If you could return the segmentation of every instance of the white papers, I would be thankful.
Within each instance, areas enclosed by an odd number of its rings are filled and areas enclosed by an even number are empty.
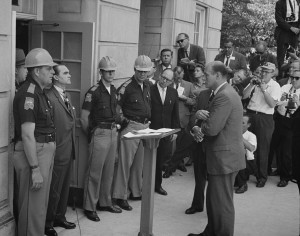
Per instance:
[[[173,130],[173,129],[166,128],[156,129],[158,130],[148,128],[146,129],[138,130],[134,130],[131,132],[129,132],[123,136],[127,138],[140,136],[145,135],[151,136],[160,135],[160,134],[169,132]]]
[[[178,96],[182,96],[184,91],[184,87],[179,86],[177,89],[178,95]]]

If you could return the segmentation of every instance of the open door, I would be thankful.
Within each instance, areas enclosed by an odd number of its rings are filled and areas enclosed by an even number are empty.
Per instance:
[[[83,191],[85,171],[87,167],[88,153],[88,143],[85,135],[81,129],[81,125],[79,120],[81,111],[81,106],[83,102],[86,91],[94,84],[93,79],[93,75],[94,31],[94,23],[84,22],[65,22],[43,21],[32,21],[30,24],[30,49],[40,47],[49,51],[54,61],[66,65],[69,69],[72,76],[71,79],[72,83],[67,89],[71,96],[72,102],[76,110],[76,158],[73,171],[74,173],[71,184],[71,193],[69,199],[74,200],[73,205],[75,202],[75,196],[77,199],[76,204],[80,204],[81,200],[76,195]]]

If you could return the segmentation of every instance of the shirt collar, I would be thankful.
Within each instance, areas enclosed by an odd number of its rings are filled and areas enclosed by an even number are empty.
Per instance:
[[[217,87],[214,91],[214,95],[218,94],[217,93],[223,85],[227,84],[227,82],[225,82],[223,83]]]
[[[64,94],[64,90],[56,85],[54,85],[55,89],[59,92],[59,94],[63,95]]]
[[[184,50],[187,51],[189,56],[190,52],[190,43],[187,49],[188,50]]]
[[[171,68],[170,69],[172,68],[170,64],[168,67],[165,67],[163,64],[162,67],[163,70]]]

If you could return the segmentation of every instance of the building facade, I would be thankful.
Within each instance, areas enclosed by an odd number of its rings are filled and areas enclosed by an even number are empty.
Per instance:
[[[142,53],[153,59],[159,57],[159,53],[162,48],[171,48],[174,52],[173,64],[176,65],[177,52],[176,37],[178,33],[184,32],[190,35],[190,41],[203,47],[206,54],[207,62],[212,61],[217,53],[220,46],[221,13],[223,1],[207,0],[1,0],[0,15],[0,72],[1,76],[0,83],[0,220],[0,235],[14,235],[15,223],[12,215],[13,169],[11,160],[13,153],[13,127],[12,104],[15,92],[14,83],[15,47],[22,48],[26,53],[36,47],[42,47],[48,50],[56,62],[64,63],[68,66],[72,75],[72,84],[68,89],[75,107],[77,116],[76,142],[77,146],[77,158],[74,162],[72,187],[76,194],[83,188],[83,178],[87,163],[87,145],[86,138],[81,130],[79,120],[81,107],[86,91],[99,79],[97,73],[97,63],[100,58],[107,55],[113,57],[118,63],[115,82],[116,86],[133,75],[133,64],[136,57]]]

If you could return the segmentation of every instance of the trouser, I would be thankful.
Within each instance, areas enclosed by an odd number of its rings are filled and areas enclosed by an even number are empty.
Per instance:
[[[191,152],[194,163],[194,168],[195,186],[193,199],[192,203],[192,207],[194,208],[201,209],[203,210],[204,206],[205,194],[205,188],[207,176],[207,172],[205,156],[204,151],[203,153],[202,143],[199,143],[193,142],[192,147],[192,152]]]
[[[176,149],[168,165],[167,170],[173,172],[175,171],[177,167],[180,163],[186,156],[190,156],[191,152],[191,147],[194,141],[191,135],[184,129],[182,129],[178,134],[178,136],[176,140]]]
[[[112,206],[111,197],[111,191],[113,179],[115,158],[117,147],[117,133],[116,128],[112,129],[107,129],[97,128],[94,132],[92,136],[91,142],[89,145],[89,157],[88,168],[85,180],[84,192],[83,209],[91,211],[96,211],[96,205],[99,200],[100,206]]]
[[[276,40],[277,42],[277,59],[279,71],[279,76],[283,75],[282,74],[281,70],[280,70],[282,65],[283,65],[287,49],[290,44],[293,48],[296,48],[297,42],[297,35],[296,35],[291,31],[282,30],[279,34]],[[296,24],[295,27],[298,27]]]
[[[257,156],[256,160],[258,169],[258,172],[257,179],[265,182],[267,181],[268,173],[268,158],[270,146],[272,135],[274,128],[274,123],[273,116],[268,114],[265,114],[259,113],[257,114],[252,114],[252,124],[249,130],[253,132],[256,135],[257,139],[257,148],[256,152]]]
[[[252,175],[257,176],[257,170],[256,161],[254,160],[246,160],[246,168],[239,171],[236,177],[235,182],[235,186],[240,187],[246,184],[249,179],[250,174],[254,174]]]
[[[291,119],[278,114],[274,115],[275,124],[275,128],[272,137],[270,148],[269,158],[268,165],[270,171],[274,154],[276,154],[277,168],[281,180],[285,180],[287,181],[291,178],[292,166],[292,136],[291,123]]]
[[[70,160],[68,164],[62,165],[57,165],[54,163],[50,188],[49,200],[48,205],[46,219],[46,227],[53,227],[53,223],[55,220],[60,221],[66,221],[65,215],[67,210],[67,206],[69,193],[69,188],[71,180],[71,169],[73,161],[70,153]]]
[[[156,171],[155,184],[155,188],[157,188],[161,187],[162,181],[162,169],[164,164],[166,160],[168,160],[171,155],[172,147],[172,143],[170,139],[170,136],[164,138],[162,138],[159,143],[159,145],[157,149]]]
[[[122,199],[126,200],[128,198],[130,191],[134,197],[140,197],[142,194],[142,176],[144,153],[144,149],[143,145],[142,140],[138,139],[127,140],[125,139],[121,139],[120,144],[119,155],[119,159],[117,167],[116,175],[114,181],[113,198]],[[128,125],[121,133],[121,137],[127,133],[135,130],[139,130],[148,128],[150,124],[144,124],[133,121],[130,121]]]
[[[50,186],[52,175],[54,156],[56,146],[54,142],[44,143],[36,143],[36,147],[38,163],[43,180],[43,185],[38,191],[31,191],[32,183],[32,175],[28,161],[24,151],[23,142],[20,141],[15,144],[15,150],[13,158],[13,162],[16,173],[19,190],[18,207],[19,211],[18,224],[18,236],[39,236],[44,235],[44,231]]]
[[[235,212],[233,200],[234,182],[237,172],[233,172],[233,173],[221,175],[209,175],[206,196],[206,206],[207,210],[208,222],[206,227],[204,231],[204,236],[233,236],[234,232]]]

